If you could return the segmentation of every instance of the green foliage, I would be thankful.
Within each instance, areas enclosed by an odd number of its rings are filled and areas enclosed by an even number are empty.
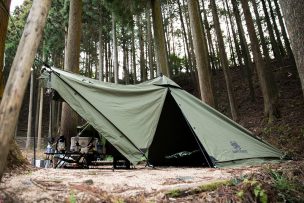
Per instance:
[[[76,199],[75,195],[73,191],[70,192],[69,201],[71,203],[76,203]]]
[[[166,193],[166,196],[173,198],[181,197],[182,196],[184,192],[178,189],[174,189],[176,190],[172,190]]]

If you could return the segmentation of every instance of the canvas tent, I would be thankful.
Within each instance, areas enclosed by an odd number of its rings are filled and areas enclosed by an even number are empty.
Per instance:
[[[241,163],[274,159],[280,159],[284,156],[280,151],[255,137],[247,130],[185,91],[170,79],[164,76],[136,85],[122,85],[102,82],[54,68],[43,72],[47,87],[56,90],[59,94],[71,107],[103,136],[124,156],[135,165],[145,156],[152,165],[206,165],[212,167],[219,167]]]

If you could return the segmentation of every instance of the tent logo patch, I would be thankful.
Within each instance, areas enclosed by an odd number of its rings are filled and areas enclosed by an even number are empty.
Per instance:
[[[239,144],[235,141],[230,141],[230,144],[233,148],[232,152],[235,153],[248,153],[247,150],[243,150]]]

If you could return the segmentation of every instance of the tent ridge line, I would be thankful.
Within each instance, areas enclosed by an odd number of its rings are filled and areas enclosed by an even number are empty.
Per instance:
[[[52,73],[53,73],[72,89],[83,99],[98,112],[110,123],[127,139],[141,154],[142,152],[142,154],[147,160],[148,162],[148,159],[143,151],[138,148],[122,131],[112,122],[101,112],[85,98],[77,91],[67,82],[62,78],[60,77],[60,73],[58,73],[51,68],[50,69]]]

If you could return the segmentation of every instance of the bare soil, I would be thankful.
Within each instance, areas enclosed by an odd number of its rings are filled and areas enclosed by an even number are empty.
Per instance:
[[[164,200],[166,191],[179,190],[183,190],[197,187],[204,184],[216,181],[230,179],[234,177],[252,173],[258,169],[257,167],[250,167],[231,169],[192,168],[161,167],[152,169],[140,166],[135,169],[125,170],[117,170],[113,171],[109,168],[83,170],[85,169],[42,169],[30,170],[19,175],[13,174],[4,178],[3,182],[0,185],[0,201],[9,202],[71,202],[73,198],[79,202],[84,202],[91,201],[95,202],[102,201],[110,202],[122,199],[137,199],[138,202],[149,200],[160,202]]]

